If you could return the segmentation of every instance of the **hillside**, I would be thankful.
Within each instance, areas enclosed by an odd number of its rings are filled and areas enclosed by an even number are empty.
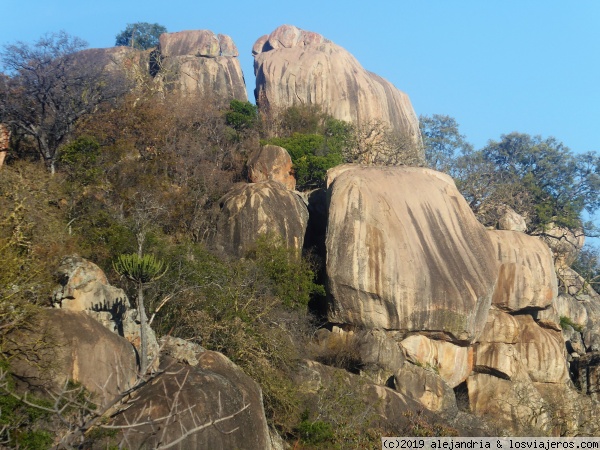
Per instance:
[[[11,55],[18,64],[0,76],[0,259],[5,262],[0,280],[0,414],[2,446],[29,448],[347,448],[380,448],[382,436],[598,436],[600,297],[594,289],[599,272],[597,258],[584,248],[583,212],[600,204],[600,157],[593,153],[577,157],[554,140],[512,133],[478,151],[461,142],[457,126],[441,115],[418,122],[407,94],[363,68],[351,54],[321,35],[284,24],[254,43],[257,106],[248,102],[236,44],[228,36],[202,30],[163,34],[156,49],[83,49],[69,35],[56,35],[49,55],[34,45]]]

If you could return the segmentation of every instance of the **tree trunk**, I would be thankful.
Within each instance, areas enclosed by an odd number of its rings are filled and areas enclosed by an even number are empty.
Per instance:
[[[147,319],[144,305],[143,290],[143,283],[138,282],[138,293],[137,304],[138,318],[140,322],[140,372],[143,377],[146,373],[148,365],[148,349],[147,326]]]

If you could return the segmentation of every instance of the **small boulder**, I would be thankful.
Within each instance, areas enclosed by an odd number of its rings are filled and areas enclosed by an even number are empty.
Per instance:
[[[290,156],[286,149],[273,145],[265,145],[256,151],[248,160],[248,172],[249,178],[252,183],[257,183],[265,181],[276,181],[282,183],[288,190],[294,190],[296,186],[296,181],[293,175],[292,161]]]
[[[437,374],[433,371],[411,364],[405,364],[403,368],[397,371],[393,379],[393,385],[394,389],[406,396],[418,402],[431,411],[437,412],[456,413],[457,409],[456,399],[453,389]]]
[[[308,211],[306,205],[299,196],[285,188],[281,183],[274,181],[237,185],[223,197],[219,201],[221,209],[217,225],[217,233],[216,242],[217,248],[237,257],[244,257],[246,253],[254,244],[259,236],[273,234],[281,237],[288,248],[302,250],[308,219]]]

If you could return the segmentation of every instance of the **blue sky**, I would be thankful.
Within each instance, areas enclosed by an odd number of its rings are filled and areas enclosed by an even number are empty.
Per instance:
[[[384,77],[409,95],[417,114],[446,114],[455,117],[468,140],[478,148],[506,133],[517,131],[545,137],[554,136],[576,152],[600,149],[600,7],[599,0],[453,0],[373,0],[360,2],[323,0],[309,0],[288,2],[267,0],[255,2],[232,0],[227,2],[190,0],[150,1],[105,0],[101,1],[3,0],[0,33],[0,45],[18,40],[33,41],[45,32],[63,30],[87,40],[92,47],[112,47],[116,35],[130,22],[159,22],[170,30],[207,29],[232,36],[237,45],[249,93],[253,91],[254,83],[251,48],[257,38],[286,23],[320,33],[350,51],[365,68]]]

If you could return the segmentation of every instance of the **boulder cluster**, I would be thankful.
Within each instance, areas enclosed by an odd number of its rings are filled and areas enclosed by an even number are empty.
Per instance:
[[[359,375],[307,360],[298,372],[298,381],[310,392],[318,392],[337,370],[350,387],[373,401],[380,416],[392,421],[408,410],[421,412],[463,430],[477,423],[477,434],[535,433],[561,434],[595,433],[600,385],[600,297],[567,265],[583,244],[581,236],[558,228],[542,239],[525,234],[524,220],[512,211],[504,211],[498,229],[490,230],[480,224],[449,176],[429,169],[413,167],[378,167],[346,164],[329,170],[326,188],[306,193],[297,192],[290,157],[284,148],[266,145],[248,159],[249,183],[239,183],[220,200],[215,247],[234,257],[243,257],[261,234],[278,234],[289,248],[315,251],[323,260],[327,295],[326,324],[314,335],[314,345],[324,350],[348,346],[355,352]],[[111,416],[111,424],[125,426],[140,417],[166,418],[175,406],[185,413],[176,422],[165,424],[160,438],[178,440],[182,429],[192,430],[220,417],[224,421],[202,433],[190,433],[180,448],[271,448],[273,444],[265,418],[260,387],[224,356],[170,336],[158,341],[150,329],[149,365],[160,375],[133,393],[127,407]],[[80,257],[65,259],[58,271],[54,303],[38,333],[52,333],[60,344],[54,373],[41,373],[25,360],[18,365],[19,377],[32,385],[77,380],[106,403],[138,382],[139,321],[124,291],[110,285],[101,269]],[[378,121],[420,140],[418,121],[407,95],[382,78],[365,70],[351,54],[319,34],[284,25],[254,43],[257,103],[264,110],[300,104],[318,104],[336,118],[357,123]],[[210,94],[222,99],[248,99],[236,47],[230,37],[204,30],[162,34],[159,47],[147,53],[151,73],[163,88],[175,86],[183,95]],[[132,448],[159,445],[154,420],[143,433],[125,435],[125,443]],[[120,55],[121,61],[137,49],[108,49],[100,54]],[[0,126],[0,165],[5,134]],[[37,333],[24,335],[23,340],[36,340]],[[117,63],[108,57],[105,65]]]

